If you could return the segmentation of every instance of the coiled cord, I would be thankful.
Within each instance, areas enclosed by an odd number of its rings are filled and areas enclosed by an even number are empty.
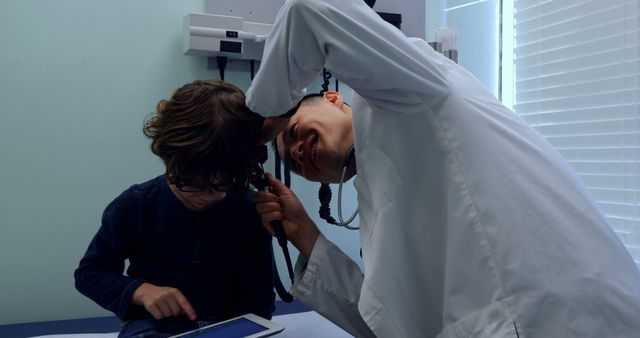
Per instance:
[[[330,224],[338,225],[335,219],[331,215],[330,204],[332,196],[332,192],[330,187],[328,183],[321,183],[321,185],[318,194],[319,202],[320,200],[319,216]],[[320,93],[323,94],[329,90],[329,86],[330,80],[332,76],[330,72],[325,68],[323,68],[322,77],[323,75],[323,83],[321,86],[322,89]]]
[[[330,204],[332,196],[332,192],[329,184],[325,183],[321,183],[321,185],[318,194],[319,202],[320,200],[319,216],[323,219],[330,224],[338,225],[337,221],[331,216]]]

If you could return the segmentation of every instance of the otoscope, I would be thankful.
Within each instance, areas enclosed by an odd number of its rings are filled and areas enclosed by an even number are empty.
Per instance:
[[[256,146],[254,157],[255,160],[249,171],[249,179],[251,184],[259,191],[268,191],[270,186],[264,172],[263,165],[266,161],[268,157],[267,145]],[[278,242],[282,250],[286,262],[289,275],[293,286],[294,281],[294,274],[290,256],[287,244],[287,239],[285,234],[284,227],[281,220],[276,220],[271,222],[271,224]],[[276,291],[281,299],[285,302],[289,303],[292,302],[293,298],[285,289],[280,279],[277,269],[274,269],[274,284]]]

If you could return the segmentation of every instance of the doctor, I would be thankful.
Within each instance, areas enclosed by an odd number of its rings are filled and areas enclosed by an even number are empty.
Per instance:
[[[248,93],[247,104],[252,110],[270,118],[264,128],[266,135],[276,136],[281,153],[299,173],[311,180],[336,183],[342,170],[342,162],[351,145],[355,145],[355,161],[349,164],[347,178],[357,173],[354,184],[358,193],[364,272],[320,233],[292,192],[272,178],[273,193],[258,193],[253,197],[264,222],[283,218],[289,240],[301,251],[292,295],[358,337],[637,337],[640,332],[640,272],[569,165],[547,141],[503,105],[468,72],[431,49],[424,41],[412,40],[387,23],[360,0],[292,0],[284,4],[266,44],[262,65]],[[323,66],[354,90],[353,111],[333,92],[300,104],[290,119],[276,118],[297,104],[307,87],[315,81]]]

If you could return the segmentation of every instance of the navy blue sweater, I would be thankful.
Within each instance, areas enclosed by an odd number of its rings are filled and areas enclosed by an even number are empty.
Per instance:
[[[143,307],[131,304],[133,292],[144,282],[179,289],[194,307],[199,320],[220,320],[251,312],[269,319],[274,311],[274,302],[271,237],[262,226],[254,205],[246,193],[228,193],[225,199],[207,211],[195,212],[185,207],[171,191],[163,175],[138,185],[133,185],[110,203],[103,213],[102,225],[90,244],[75,273],[75,285],[79,291],[123,320],[153,318]],[[122,275],[126,258],[130,264],[126,275]]]

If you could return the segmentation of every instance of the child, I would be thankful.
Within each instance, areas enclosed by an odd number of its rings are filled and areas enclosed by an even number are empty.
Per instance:
[[[119,337],[169,336],[250,312],[271,319],[274,303],[271,237],[261,224],[253,203],[239,183],[248,164],[242,161],[250,135],[224,133],[235,123],[253,125],[258,131],[262,124],[262,118],[254,114],[246,114],[245,97],[241,90],[230,84],[218,81],[196,81],[177,90],[169,101],[160,101],[153,117],[146,122],[144,133],[152,140],[151,149],[165,164],[167,173],[129,188],[108,205],[103,215],[102,225],[93,239],[75,274],[76,289],[102,306],[113,312],[124,322]],[[130,263],[125,276],[123,272],[127,258]]]

